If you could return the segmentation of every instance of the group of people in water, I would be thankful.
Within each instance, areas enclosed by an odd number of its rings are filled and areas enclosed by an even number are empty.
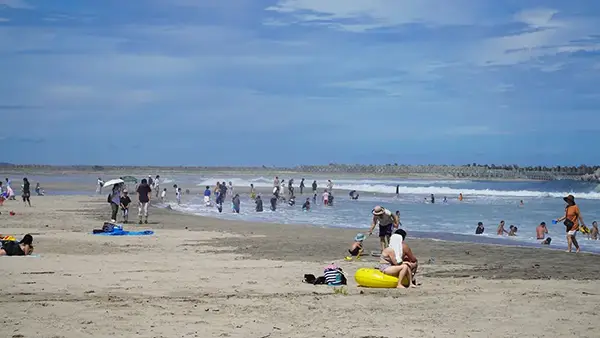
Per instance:
[[[220,214],[223,210],[223,205],[229,195],[231,199],[233,213],[239,213],[241,202],[239,194],[235,192],[231,180],[227,184],[224,180],[223,182],[217,182],[213,188],[206,186],[203,194],[204,204],[208,207],[213,206],[212,197],[214,196],[214,204]],[[272,194],[269,201],[271,211],[276,211],[278,203],[286,203],[290,206],[296,206],[296,200],[294,182],[292,178],[286,183],[284,179],[280,180],[277,175],[273,182],[273,187]],[[250,184],[250,197],[254,202],[255,206],[254,211],[259,212],[264,212],[263,200],[261,196],[257,191],[254,184]],[[332,206],[334,201],[333,188],[333,182],[328,179],[327,189],[324,189],[322,196],[323,205],[328,206]],[[302,210],[307,211],[311,209],[311,205],[317,202],[317,193],[318,185],[316,179],[312,183],[312,203],[310,198],[306,198],[302,205]],[[306,187],[304,177],[299,184],[299,191],[302,195]],[[358,199],[358,194],[352,195],[355,191],[350,193],[351,199]],[[286,197],[286,188],[287,190],[287,200]]]
[[[576,203],[573,195],[569,195],[563,198],[566,204],[565,210],[565,214],[552,221],[553,225],[562,222],[566,229],[567,249],[568,253],[572,251],[573,245],[578,253],[580,249],[576,236],[578,232],[587,235],[588,239],[599,240],[599,229],[596,221],[592,221],[592,227],[588,228],[585,224],[581,215],[581,211]],[[541,222],[536,228],[536,239],[541,240],[541,244],[546,245],[550,245],[552,241],[552,237],[545,237],[550,233],[545,222]],[[502,219],[497,228],[496,233],[499,237],[505,235],[512,236],[517,236],[518,226],[510,225],[508,230],[505,229],[505,221]],[[475,230],[475,234],[480,235],[484,233],[485,228],[482,222],[479,222]],[[525,205],[521,199],[520,206]]]

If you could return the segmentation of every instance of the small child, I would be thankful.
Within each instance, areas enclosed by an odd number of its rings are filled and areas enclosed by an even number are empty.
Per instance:
[[[181,188],[178,188],[176,192],[176,196],[177,204],[179,205],[181,204],[181,200],[182,190]]]
[[[359,233],[354,237],[354,242],[351,246],[351,247],[348,251],[350,254],[350,256],[346,257],[347,260],[351,260],[353,256],[358,258],[357,259],[359,258],[363,251],[363,241],[365,240],[365,236],[363,233]]]
[[[129,205],[131,202],[131,200],[128,194],[128,190],[124,190],[123,192],[123,196],[121,196],[120,200],[120,204],[123,215],[123,223],[128,223],[128,211]]]
[[[161,193],[160,198],[161,198],[161,202],[165,202],[167,193],[167,189],[165,187]]]

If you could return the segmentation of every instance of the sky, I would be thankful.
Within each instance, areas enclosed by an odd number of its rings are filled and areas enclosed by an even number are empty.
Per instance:
[[[575,165],[600,163],[597,147],[600,140],[600,1],[526,0],[107,0],[0,0],[0,162],[50,164],[161,165],[253,165],[279,166],[337,163],[466,164]]]

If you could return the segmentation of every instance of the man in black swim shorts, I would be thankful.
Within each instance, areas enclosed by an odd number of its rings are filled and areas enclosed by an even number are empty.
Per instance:
[[[373,215],[371,227],[369,231],[369,235],[371,235],[374,229],[377,224],[379,225],[379,235],[381,247],[382,251],[389,246],[389,241],[392,234],[394,230],[398,228],[399,224],[399,219],[390,211],[380,206],[376,206],[372,212]]]

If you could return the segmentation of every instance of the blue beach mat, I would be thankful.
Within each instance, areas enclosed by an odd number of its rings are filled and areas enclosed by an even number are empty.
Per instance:
[[[3,255],[5,256],[0,256],[1,257],[21,257],[26,258],[24,257],[33,258],[38,258],[41,256],[38,254],[31,254],[33,255],[17,256],[9,256]]]
[[[115,229],[114,231],[108,232],[93,233],[94,235],[111,236],[144,236],[153,235],[154,231],[150,230],[140,231],[130,231]]]

